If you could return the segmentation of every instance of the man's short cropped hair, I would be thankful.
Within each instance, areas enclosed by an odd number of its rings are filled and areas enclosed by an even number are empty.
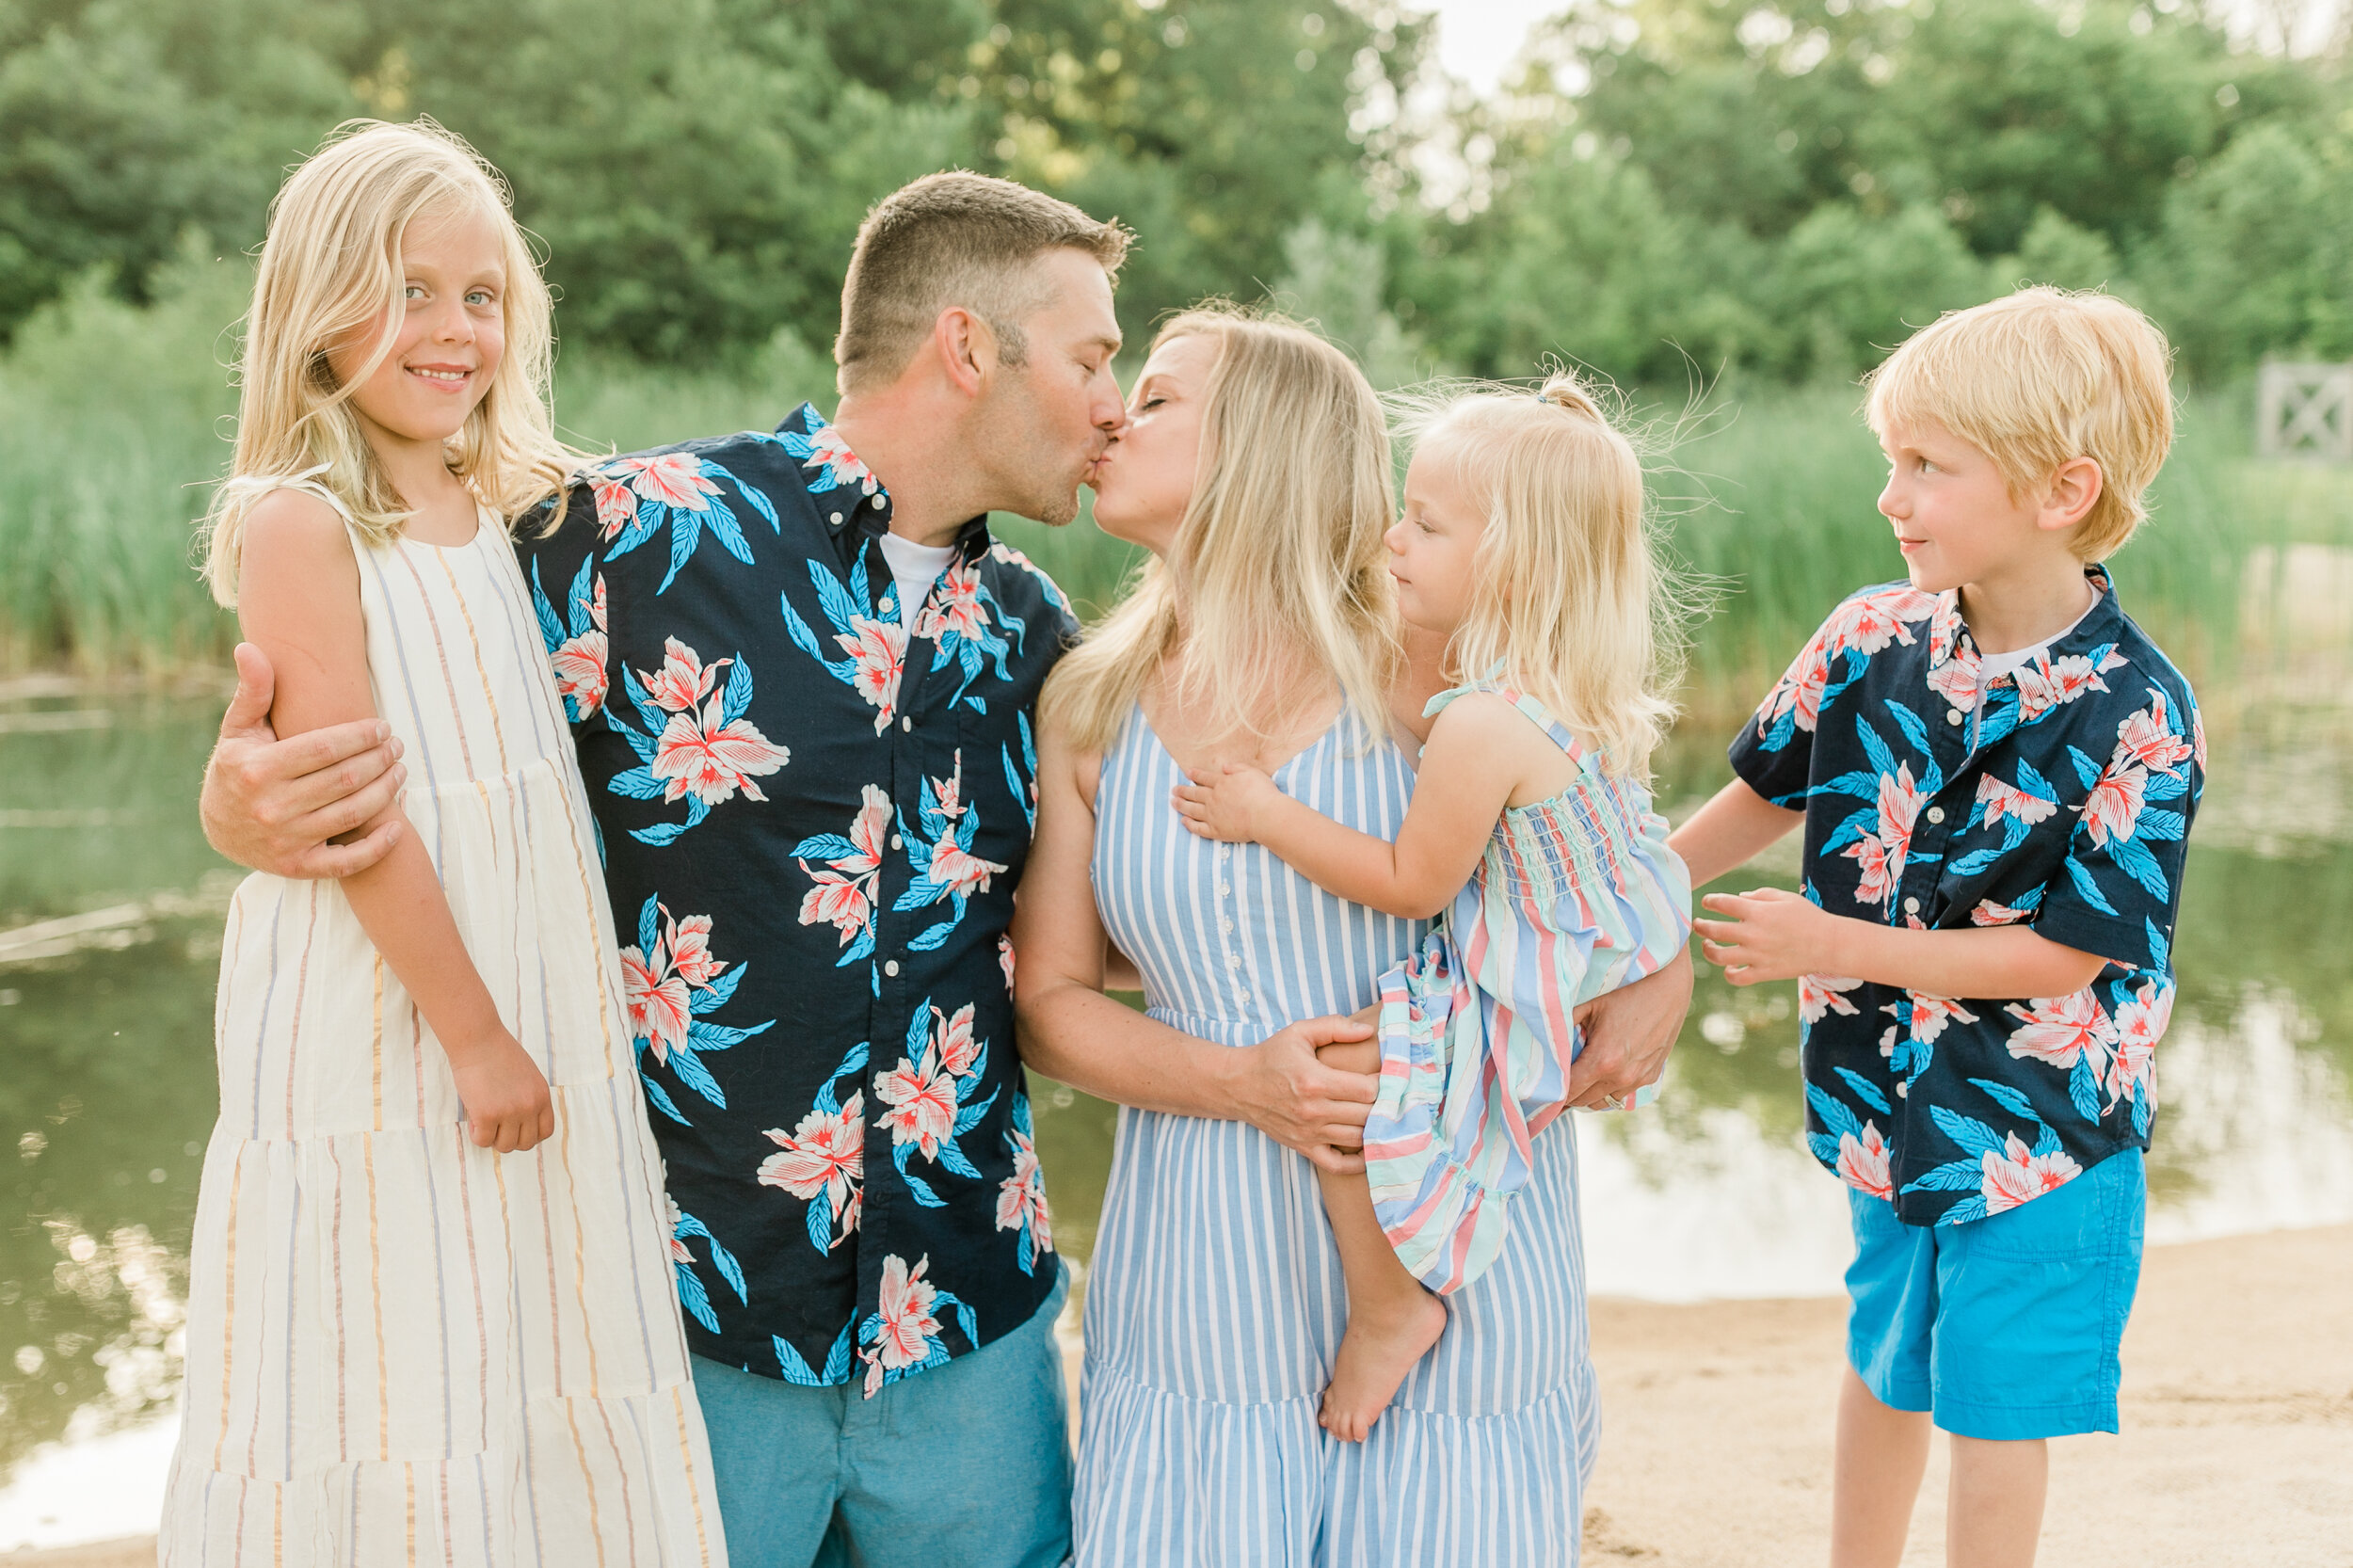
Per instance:
[[[1026,362],[1027,345],[1018,322],[1046,301],[1036,261],[1053,248],[1074,248],[1091,257],[1114,278],[1133,236],[1116,221],[1098,222],[1073,205],[1012,182],[958,170],[924,176],[890,194],[870,211],[858,232],[843,289],[841,328],[834,350],[843,392],[890,380],[902,371],[945,308],[962,307],[983,319],[996,335],[1003,361],[1017,367]]]
[[[2105,294],[2032,287],[1970,309],[1947,313],[1906,341],[1868,378],[1867,418],[1876,432],[1933,423],[1989,455],[2015,498],[2049,479],[2065,461],[2089,456],[2102,471],[2103,492],[2071,536],[2071,548],[2085,562],[2104,560],[2125,543],[2147,515],[2143,498],[2169,451],[2173,432],[2169,347],[2161,330],[2139,311]]]

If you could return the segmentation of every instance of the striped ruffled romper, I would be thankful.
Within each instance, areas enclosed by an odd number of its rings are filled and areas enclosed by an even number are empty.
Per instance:
[[[159,1542],[164,1568],[408,1564],[720,1568],[727,1558],[673,1287],[662,1171],[637,1084],[616,944],[577,762],[508,536],[487,511],[470,545],[370,544],[355,536],[375,706],[406,745],[405,813],[432,859],[469,952],[512,1032],[552,1085],[556,1135],[529,1153],[500,1156],[470,1142],[444,1053],[334,883],[249,876],[229,913],[216,1008],[220,1115],[204,1161],[191,1266],[183,1423]]]
[[[1529,1182],[1533,1139],[1562,1109],[1570,1064],[1582,1042],[1570,1016],[1575,1007],[1663,968],[1683,947],[1689,934],[1690,889],[1688,870],[1666,845],[1667,826],[1640,780],[1611,775],[1532,696],[1476,683],[1439,694],[1427,708],[1431,714],[1472,691],[1500,695],[1561,747],[1579,771],[1560,794],[1502,813],[1473,877],[1408,962],[1381,979],[1382,1085],[1365,1131],[1368,1173],[1377,1214],[1401,1262],[1432,1289],[1448,1294],[1479,1277],[1503,1247],[1509,1199]]]

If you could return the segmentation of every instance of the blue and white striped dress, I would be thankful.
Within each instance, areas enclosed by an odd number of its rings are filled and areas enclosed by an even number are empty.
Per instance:
[[[1564,1117],[1535,1141],[1533,1169],[1495,1266],[1447,1301],[1450,1322],[1361,1446],[1329,1439],[1314,1418],[1345,1323],[1344,1283],[1310,1162],[1246,1124],[1124,1109],[1085,1305],[1086,1359],[1075,1522],[1080,1568],[1165,1564],[1172,1568],[1472,1568],[1574,1564],[1599,1425],[1586,1320],[1573,1130]],[[1331,896],[1260,846],[1218,844],[1188,834],[1169,802],[1180,771],[1138,712],[1101,763],[1093,875],[1098,910],[1112,939],[1140,966],[1151,1017],[1212,1042],[1245,1047],[1303,1017],[1351,1013],[1375,1000],[1381,974],[1414,952],[1423,927]],[[1346,714],[1273,776],[1286,792],[1342,823],[1393,840],[1406,811],[1413,772],[1387,738],[1367,746],[1361,722]]]

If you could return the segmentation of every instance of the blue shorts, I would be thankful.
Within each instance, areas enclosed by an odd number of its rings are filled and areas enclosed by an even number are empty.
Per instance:
[[[1932,1413],[1936,1427],[1958,1435],[1991,1440],[2020,1440],[2118,1430],[2119,1344],[2137,1289],[2144,1231],[2146,1187],[2142,1154],[2129,1150],[2109,1157],[2061,1188],[1987,1219],[1934,1228],[1905,1224],[1883,1198],[1849,1191],[1858,1256],[1846,1275],[1851,1303],[1848,1359],[1871,1394],[1892,1409]]]
[[[1056,1568],[1070,1554],[1072,1465],[1061,1355],[1052,1329],[1067,1291],[1067,1273],[1029,1322],[971,1352],[862,1397],[862,1384],[806,1388],[697,1356],[693,1375],[712,1452],[714,1481],[732,1568]]]

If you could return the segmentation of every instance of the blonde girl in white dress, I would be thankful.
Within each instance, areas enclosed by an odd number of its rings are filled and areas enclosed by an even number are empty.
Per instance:
[[[159,1543],[164,1565],[724,1565],[726,1555],[670,1274],[669,1225],[660,1167],[635,1081],[617,953],[583,787],[506,526],[564,485],[570,457],[551,434],[551,302],[492,170],[438,126],[349,125],[292,176],[275,204],[248,328],[234,466],[212,517],[210,581],[278,672],[271,719],[280,736],[375,715],[401,740],[407,772],[392,852],[339,884],[248,877],[230,912],[216,1015],[221,1112],[205,1159],[192,1260],[183,1425]]]

